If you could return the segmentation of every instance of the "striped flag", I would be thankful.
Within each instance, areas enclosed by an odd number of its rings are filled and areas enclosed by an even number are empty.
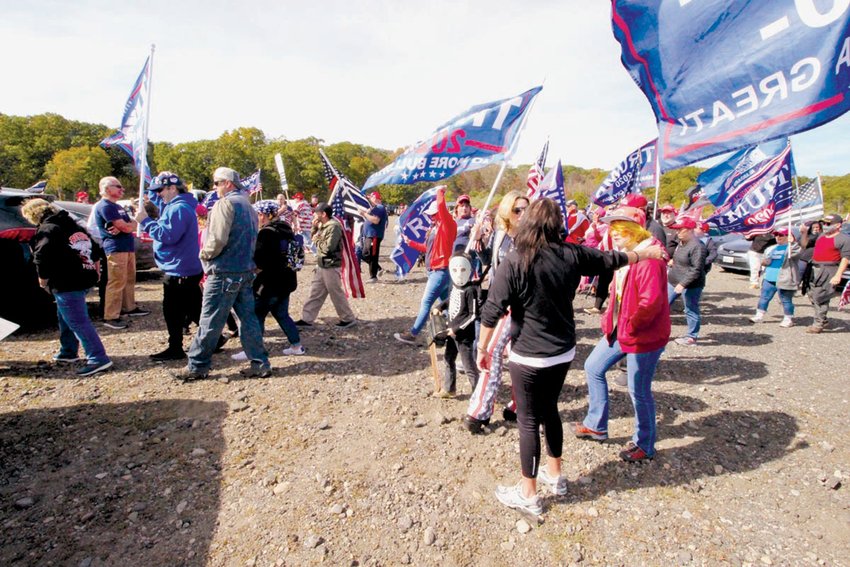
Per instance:
[[[47,185],[47,181],[43,180],[36,183],[27,189],[25,190],[29,193],[35,193],[37,194],[44,193]]]
[[[776,216],[776,224],[799,224],[805,222],[818,220],[824,216],[824,210],[821,184],[819,176],[800,186],[792,191],[792,205],[790,210],[782,214]]]
[[[847,284],[846,284],[839,301],[838,308],[843,309],[850,305],[850,282],[849,280]]]
[[[353,236],[353,227],[349,226],[345,219],[346,213],[359,215],[360,211],[353,206],[357,194],[364,199],[366,208],[370,206],[369,202],[356,187],[336,170],[322,150],[320,149],[325,175],[331,192],[330,203],[333,209],[333,214],[343,227],[342,252],[342,265],[341,269],[342,283],[347,296],[353,298],[365,298],[365,291],[360,270],[360,264],[355,254]],[[351,207],[355,209],[354,213],[350,212]]]
[[[372,205],[359,188],[349,181],[345,176],[338,172],[321,149],[319,150],[323,163],[325,176],[328,181],[332,195],[336,192],[340,192],[340,197],[342,201],[342,208],[345,213],[362,218],[361,212],[361,208],[371,209]]]
[[[548,151],[549,140],[547,140],[537,161],[530,167],[527,178],[527,196],[530,198],[534,197],[540,183],[544,176],[544,169]]]
[[[242,183],[245,188],[245,192],[246,192],[250,195],[252,195],[263,190],[261,179],[261,170],[257,170],[257,171],[250,175],[242,179]]]

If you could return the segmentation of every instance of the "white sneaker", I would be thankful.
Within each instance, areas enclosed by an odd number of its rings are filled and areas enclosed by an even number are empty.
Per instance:
[[[544,466],[539,469],[537,477],[539,482],[549,487],[552,493],[559,496],[563,496],[567,494],[567,478],[561,475],[557,477],[551,476],[548,471],[547,467]]]
[[[753,323],[758,323],[762,322],[764,318],[765,312],[760,310],[757,310],[756,314],[748,319]]]
[[[231,358],[236,361],[244,361],[248,360],[247,354],[243,351],[240,352],[232,355],[231,354]]]
[[[788,328],[794,326],[794,324],[792,318],[787,316],[783,318],[784,319],[780,322],[779,326],[784,328]]]
[[[283,349],[282,354],[287,355],[294,355],[296,356],[305,355],[306,351],[302,345],[298,345],[297,347],[291,347]]]
[[[541,500],[536,494],[529,498],[523,497],[522,492],[521,483],[510,487],[498,486],[495,491],[495,495],[499,502],[508,507],[529,513],[536,516],[542,515],[543,510]]]

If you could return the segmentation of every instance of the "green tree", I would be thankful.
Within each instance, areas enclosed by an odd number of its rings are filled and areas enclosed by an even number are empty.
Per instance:
[[[76,192],[82,190],[87,192],[90,197],[96,197],[98,190],[98,184],[101,178],[111,174],[110,159],[100,147],[79,146],[56,152],[45,168],[48,179],[48,192],[56,194],[62,199],[71,199]]]

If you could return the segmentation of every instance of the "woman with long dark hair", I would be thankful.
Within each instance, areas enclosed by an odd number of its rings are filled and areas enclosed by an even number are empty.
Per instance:
[[[561,457],[563,441],[563,429],[557,406],[558,397],[575,352],[576,341],[573,302],[581,276],[596,275],[605,270],[611,271],[643,259],[661,257],[661,249],[656,246],[628,253],[611,251],[605,252],[564,242],[564,221],[557,203],[541,198],[529,206],[519,226],[512,251],[508,252],[495,278],[482,313],[477,362],[483,370],[490,364],[487,354],[495,323],[510,309],[512,318],[511,329],[512,350],[509,359],[509,368],[516,401],[520,438],[521,482],[514,486],[496,488],[496,498],[505,505],[534,514],[542,514],[542,503],[536,492],[538,476],[557,496],[566,494],[566,480],[561,474]],[[538,430],[541,423],[544,427],[548,458],[546,467],[539,467],[541,451]]]

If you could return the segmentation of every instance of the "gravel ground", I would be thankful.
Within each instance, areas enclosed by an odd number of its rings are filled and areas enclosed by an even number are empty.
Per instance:
[[[632,410],[626,390],[613,384],[611,439],[603,444],[565,439],[564,468],[570,482],[567,497],[547,497],[541,523],[501,507],[493,496],[494,486],[518,480],[518,436],[514,425],[496,420],[482,436],[470,436],[460,425],[469,391],[462,376],[459,400],[434,399],[427,350],[397,343],[391,335],[411,325],[425,280],[420,269],[401,285],[386,277],[366,289],[370,300],[353,302],[361,325],[340,332],[329,301],[317,326],[303,333],[307,357],[283,357],[286,338],[269,319],[267,342],[276,371],[270,379],[241,379],[233,343],[215,358],[210,381],[182,385],[169,376],[179,363],[156,364],[146,357],[166,344],[160,308],[161,283],[155,273],[141,278],[137,298],[154,313],[121,332],[98,327],[117,368],[94,378],[76,379],[72,366],[46,363],[59,347],[56,331],[11,337],[0,343],[0,564],[7,565],[397,565],[850,565],[850,449],[847,355],[850,314],[836,313],[834,330],[816,336],[804,334],[813,313],[806,298],[797,297],[798,327],[779,329],[778,300],[763,325],[748,323],[757,298],[742,276],[712,271],[704,297],[703,339],[697,348],[669,344],[654,383],[658,412],[658,456],[648,464],[625,464],[616,456],[633,431]],[[599,336],[597,318],[579,313],[579,352],[559,401],[564,422],[582,419],[587,404],[582,363]],[[291,311],[297,317],[308,290],[312,266],[306,266]],[[681,307],[674,314],[674,336],[685,329]],[[497,412],[509,395],[506,376]],[[580,296],[577,309],[591,303]]]

